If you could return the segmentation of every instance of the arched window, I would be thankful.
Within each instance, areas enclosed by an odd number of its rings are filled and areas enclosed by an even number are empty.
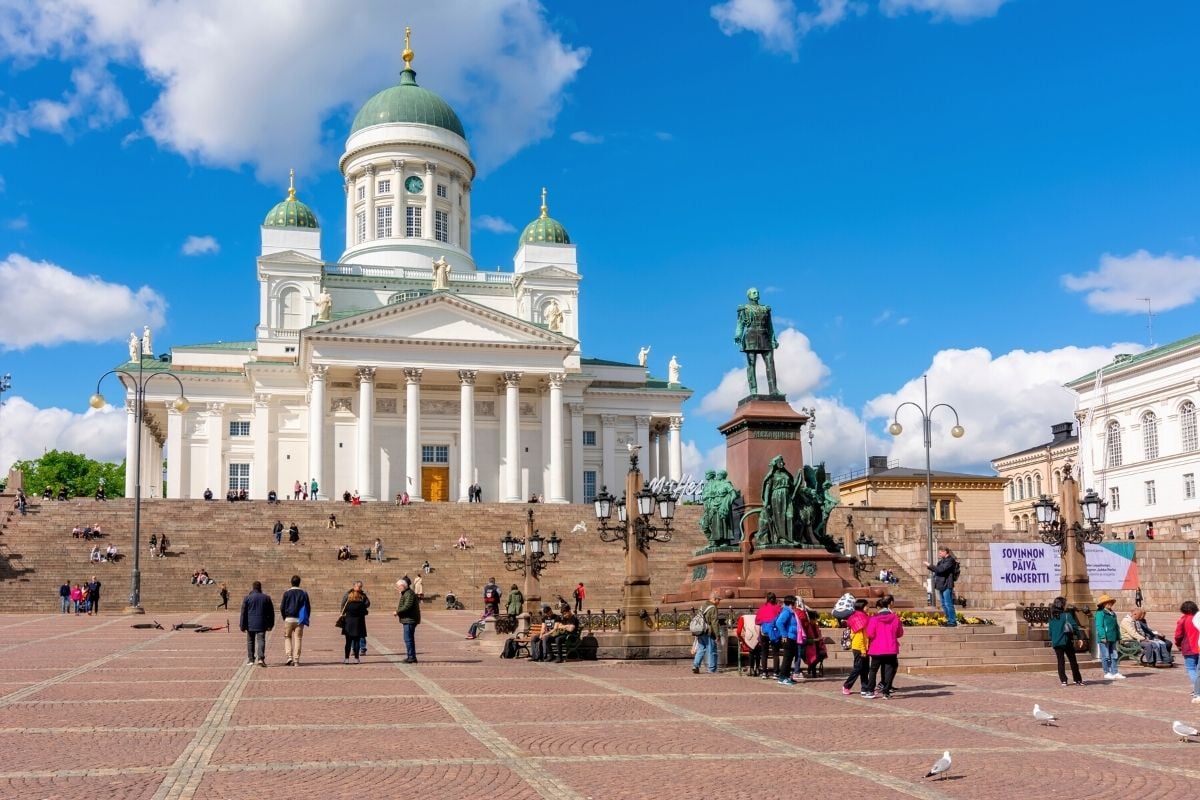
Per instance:
[[[1195,405],[1190,401],[1186,401],[1180,407],[1179,416],[1180,420],[1182,447],[1183,452],[1192,452],[1198,449]]]
[[[1106,459],[1108,467],[1118,467],[1122,465],[1122,455],[1121,432],[1119,422],[1113,421],[1106,426]]]
[[[1056,470],[1053,474],[1053,489],[1056,496],[1060,490],[1061,484],[1061,473]]]
[[[1043,493],[1042,481],[1040,473],[1034,475],[1035,481],[1035,497],[1040,497]]]
[[[1013,531],[1021,531],[1021,521],[1019,515],[1014,515],[1012,522],[1013,522]]]
[[[1016,480],[1017,498],[1019,500],[1025,499],[1024,483],[1022,478],[1018,477]]]
[[[1022,520],[1021,529],[1023,531],[1028,532],[1029,528],[1029,517],[1027,514],[1022,516]]]
[[[1012,502],[1016,500],[1015,491],[1015,484],[1011,479],[1007,487],[1008,502]]]
[[[304,327],[303,312],[303,302],[300,292],[295,289],[287,289],[280,296],[279,304],[281,328],[291,330],[297,330]]]
[[[1152,412],[1146,412],[1141,419],[1144,458],[1148,460],[1158,458],[1159,454],[1158,423],[1156,415]]]
[[[1026,475],[1025,481],[1026,496],[1030,498],[1035,498],[1036,496],[1033,491],[1033,484],[1032,477]]]

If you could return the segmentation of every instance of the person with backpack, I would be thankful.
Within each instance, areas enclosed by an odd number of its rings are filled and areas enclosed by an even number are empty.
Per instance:
[[[501,593],[494,577],[491,577],[483,590],[483,598],[485,611],[489,611],[492,616],[498,615],[501,598]]]
[[[768,659],[773,655],[776,668],[778,666],[780,642],[780,638],[775,626],[775,621],[779,614],[781,607],[774,592],[767,592],[765,602],[756,610],[755,621],[759,628],[759,650],[757,654],[759,667],[758,673],[762,679],[767,679],[772,675],[768,665]]]
[[[695,639],[696,649],[692,667],[692,672],[697,675],[700,671],[700,667],[707,656],[709,673],[717,673],[717,643],[719,635],[717,608],[720,601],[720,595],[714,591],[710,596],[709,601],[692,619],[688,626]]]
[[[783,665],[781,669],[778,658],[775,663],[775,669],[778,684],[787,686],[794,685],[792,677],[792,667],[797,655],[797,643],[800,636],[800,625],[795,608],[796,596],[789,595],[784,598],[784,604],[775,621],[774,625],[780,636]]]
[[[870,659],[867,655],[868,644],[865,631],[869,618],[866,612],[868,601],[860,598],[855,600],[853,613],[846,619],[846,625],[850,634],[849,648],[853,653],[853,666],[843,685],[842,690],[843,696],[852,694],[855,681],[858,680],[865,691]]]
[[[283,623],[284,648],[286,661],[284,666],[299,666],[302,646],[303,629],[309,624],[311,612],[310,600],[306,591],[300,588],[301,576],[293,575],[290,581],[290,588],[283,593],[280,604],[280,611]]]
[[[946,622],[941,624],[947,627],[954,627],[958,624],[954,604],[954,586],[960,576],[960,568],[959,563],[949,548],[943,546],[938,549],[938,562],[932,566],[929,562],[924,562],[924,566],[932,573],[932,588],[935,597],[939,598],[946,617]]]
[[[1064,662],[1069,661],[1071,668],[1074,684],[1080,686],[1084,685],[1077,661],[1075,649],[1075,641],[1080,638],[1080,630],[1073,610],[1067,613],[1065,597],[1059,596],[1054,599],[1051,606],[1051,615],[1048,625],[1049,642],[1055,653],[1059,678],[1062,686],[1068,685]]]

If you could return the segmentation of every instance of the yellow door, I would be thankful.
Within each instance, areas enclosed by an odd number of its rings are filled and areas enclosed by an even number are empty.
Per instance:
[[[449,498],[449,467],[429,466],[422,466],[422,497],[428,502],[447,502]]]

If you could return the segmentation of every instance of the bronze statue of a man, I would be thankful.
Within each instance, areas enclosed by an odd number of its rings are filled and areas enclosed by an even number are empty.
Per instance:
[[[772,396],[778,394],[773,352],[778,346],[778,341],[775,336],[770,306],[759,304],[759,291],[755,288],[750,288],[747,293],[749,303],[737,307],[737,323],[733,338],[747,358],[747,379],[750,395],[757,394],[757,383],[756,368],[757,358],[760,354],[765,362],[769,392]]]

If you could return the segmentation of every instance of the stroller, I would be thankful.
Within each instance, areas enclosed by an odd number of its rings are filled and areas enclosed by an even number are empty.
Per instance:
[[[445,606],[446,610],[462,610],[465,608],[452,591],[448,591],[445,595]]]

